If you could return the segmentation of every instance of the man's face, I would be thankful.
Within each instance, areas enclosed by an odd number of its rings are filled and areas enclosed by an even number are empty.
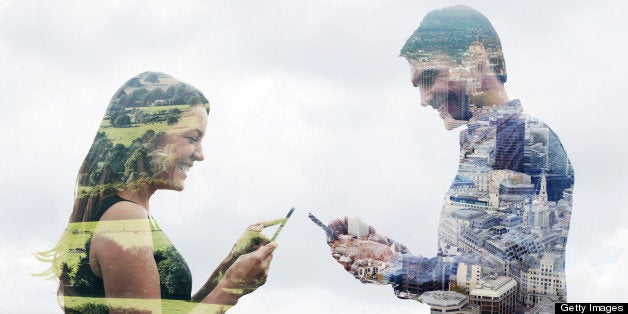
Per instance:
[[[411,80],[412,84],[419,89],[422,107],[430,107],[438,111],[441,118],[444,122],[446,129],[450,130],[466,123],[468,121],[456,116],[456,108],[460,107],[460,102],[461,98],[468,97],[465,91],[461,89],[461,84],[456,84],[450,76],[457,64],[447,56],[440,55],[433,58],[429,61],[415,62],[411,62],[411,71],[412,75]]]

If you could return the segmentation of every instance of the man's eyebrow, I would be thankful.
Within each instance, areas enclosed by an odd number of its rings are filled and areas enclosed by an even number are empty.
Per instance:
[[[440,74],[442,70],[434,67],[430,67],[419,70],[415,69],[412,79],[412,83],[414,87],[431,85],[436,77]]]
[[[204,133],[199,129],[195,129],[194,132],[195,130],[198,134],[196,135],[199,137],[203,137]]]

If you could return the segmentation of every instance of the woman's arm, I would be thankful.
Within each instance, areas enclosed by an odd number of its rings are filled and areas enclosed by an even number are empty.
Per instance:
[[[103,279],[106,297],[111,312],[135,313],[148,311],[161,312],[162,306],[171,301],[161,299],[159,272],[155,261],[151,229],[146,210],[140,205],[129,202],[121,202],[112,206],[103,216],[96,227],[90,246],[90,265],[95,274]],[[192,297],[191,302],[201,303],[194,307],[190,304],[187,308],[192,311],[196,308],[202,311],[220,313],[235,305],[240,297],[253,291],[265,283],[276,242],[270,243],[260,232],[264,227],[281,222],[280,220],[269,222],[265,222],[249,226],[242,237],[237,241],[229,255],[218,267],[202,288]]]
[[[201,302],[209,304],[235,305],[240,297],[244,295],[252,292],[265,283],[268,273],[269,266],[272,259],[272,253],[276,247],[276,241],[265,245],[250,253],[239,256],[236,260],[226,271],[215,287]]]
[[[130,202],[119,202],[107,210],[97,225],[90,246],[90,265],[95,274],[103,279],[105,293],[110,305],[110,312],[115,313],[119,311],[127,313],[149,310],[156,312],[161,312],[161,299],[159,276],[154,256],[153,244],[150,225],[146,210],[140,205]],[[146,302],[137,302],[144,299]],[[124,303],[125,299],[130,301]]]
[[[192,298],[192,301],[205,303],[226,304],[234,305],[242,295],[252,292],[264,283],[266,279],[270,262],[272,259],[272,253],[276,247],[276,243],[269,243],[268,239],[260,232],[266,227],[281,223],[284,219],[278,219],[274,220],[262,222],[248,226],[243,235],[236,242],[229,254],[214,271],[206,282]]]

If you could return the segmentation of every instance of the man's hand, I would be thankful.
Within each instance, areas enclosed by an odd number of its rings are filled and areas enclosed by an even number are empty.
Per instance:
[[[356,239],[348,235],[341,235],[338,240],[331,242],[330,245],[332,249],[332,256],[345,256],[349,257],[353,260],[364,259],[370,259],[378,261],[388,262],[389,263],[393,261],[395,254],[394,250],[390,246],[373,241]]]
[[[388,237],[377,233],[376,229],[373,227],[360,221],[359,218],[353,218],[343,217],[332,220],[328,225],[329,228],[339,236],[344,235],[349,235],[354,238],[360,240],[365,240],[382,244],[391,247],[394,252],[403,254],[410,253],[406,246],[400,243],[399,243]],[[361,232],[359,235],[359,230],[351,230],[355,234],[350,234],[349,225],[350,219],[354,226],[361,225]],[[330,242],[331,247],[333,242]]]
[[[375,228],[363,223],[357,218],[352,218],[343,217],[331,221],[328,225],[328,228],[338,235],[338,239],[328,241],[332,251],[332,256],[349,272],[355,277],[363,282],[374,282],[383,283],[377,275],[379,273],[392,265],[395,255],[399,253],[408,253],[407,249],[404,245],[397,243],[393,240],[376,232]]]

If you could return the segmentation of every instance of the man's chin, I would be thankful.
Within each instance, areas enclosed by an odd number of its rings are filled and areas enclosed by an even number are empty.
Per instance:
[[[445,128],[449,131],[457,128],[468,123],[468,121],[466,120],[456,120],[449,118],[447,119],[443,119]]]

